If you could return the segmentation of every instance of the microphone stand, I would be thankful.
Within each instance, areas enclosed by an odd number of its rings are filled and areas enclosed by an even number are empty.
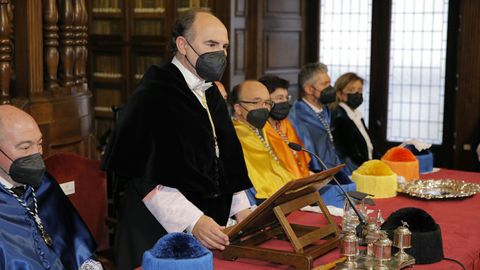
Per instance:
[[[358,234],[359,227],[363,227],[366,223],[365,217],[361,214],[355,206],[355,204],[352,199],[348,194],[343,188],[336,178],[337,177],[333,176],[334,181],[338,186],[344,195],[348,202],[350,206],[358,217],[360,222],[360,225],[356,228]],[[290,148],[296,151],[304,151],[310,154],[316,158],[324,168],[325,170],[329,169],[319,157],[314,153],[302,147],[301,145],[294,143],[289,142],[288,145]],[[361,228],[360,228],[360,232],[361,232]]]

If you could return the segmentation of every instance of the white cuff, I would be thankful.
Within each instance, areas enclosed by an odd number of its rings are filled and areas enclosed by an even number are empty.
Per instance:
[[[231,205],[230,214],[229,216],[231,217],[241,211],[245,209],[250,208],[250,204],[247,196],[245,192],[246,191],[242,191],[235,193],[233,196]]]
[[[190,233],[198,220],[204,213],[200,210],[185,197],[181,192],[174,188],[158,185],[142,199],[147,208],[168,233],[175,232],[182,232],[186,230]]]

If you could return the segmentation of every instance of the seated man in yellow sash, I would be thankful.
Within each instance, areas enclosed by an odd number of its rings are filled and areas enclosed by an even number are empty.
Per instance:
[[[250,179],[256,191],[256,198],[260,201],[269,197],[286,183],[296,177],[286,169],[272,149],[263,128],[269,116],[270,111],[274,105],[267,89],[263,84],[257,81],[245,81],[239,85],[235,86],[230,95],[229,100],[233,110],[233,121],[236,132],[241,144]]]
[[[271,100],[274,102],[274,106],[270,111],[268,121],[264,128],[266,134],[271,147],[284,166],[297,178],[301,178],[310,175],[310,171],[308,165],[310,161],[310,157],[308,153],[303,151],[298,152],[292,149],[288,145],[289,142],[295,143],[303,146],[303,144],[299,138],[295,130],[287,117],[290,110],[289,96],[288,89],[290,83],[286,80],[274,75],[267,75],[260,78],[259,81],[265,85],[269,91]]]

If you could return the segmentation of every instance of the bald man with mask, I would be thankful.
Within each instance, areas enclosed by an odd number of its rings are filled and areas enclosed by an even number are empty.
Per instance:
[[[229,100],[234,112],[233,120],[234,126],[241,143],[250,178],[254,186],[256,192],[255,196],[257,204],[268,198],[286,183],[297,178],[289,172],[271,147],[270,143],[264,130],[263,129],[269,117],[269,113],[274,104],[265,85],[258,81],[248,80],[234,87],[230,95]]]
[[[64,194],[55,180],[45,174],[45,167],[42,157],[42,135],[34,119],[25,112],[10,105],[0,105],[0,112],[0,249],[0,265],[5,269],[102,269],[101,264],[93,260],[95,245],[93,238],[68,199]]]
[[[166,233],[177,232],[191,233],[206,247],[212,249],[223,249],[230,242],[222,230],[230,216],[235,216],[239,222],[250,213],[248,200],[243,190],[251,187],[240,144],[228,114],[227,107],[219,91],[213,82],[220,80],[226,66],[226,55],[229,42],[227,30],[221,21],[210,13],[196,10],[187,13],[177,20],[172,28],[171,48],[174,56],[171,62],[163,66],[153,66],[148,69],[138,87],[128,101],[115,129],[104,159],[104,168],[122,178],[127,184],[120,214],[116,245],[117,266],[121,269],[131,269],[140,265],[143,252],[151,248],[158,239]]]

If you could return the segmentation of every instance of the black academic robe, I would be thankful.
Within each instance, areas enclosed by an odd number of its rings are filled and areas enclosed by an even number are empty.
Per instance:
[[[361,133],[353,121],[348,116],[346,112],[342,107],[338,106],[332,113],[332,128],[333,126],[332,134],[334,138],[335,147],[340,157],[343,159],[349,158],[358,166],[369,159],[367,145],[365,140]],[[362,118],[362,123],[373,144],[373,140],[369,133],[369,132]],[[378,158],[379,156],[374,147],[372,155],[373,159]]]
[[[117,243],[117,262],[119,269],[130,269],[139,265],[144,251],[150,248],[165,232],[141,201],[144,196],[159,184],[177,189],[202,211],[221,225],[225,225],[228,218],[233,193],[249,188],[251,184],[243,157],[241,146],[229,117],[226,105],[215,85],[206,90],[206,98],[215,126],[221,156],[216,159],[212,129],[207,112],[189,88],[181,73],[175,65],[169,63],[164,66],[153,66],[148,69],[139,85],[127,102],[116,126],[104,157],[103,168],[127,180],[127,189],[121,212]]]

